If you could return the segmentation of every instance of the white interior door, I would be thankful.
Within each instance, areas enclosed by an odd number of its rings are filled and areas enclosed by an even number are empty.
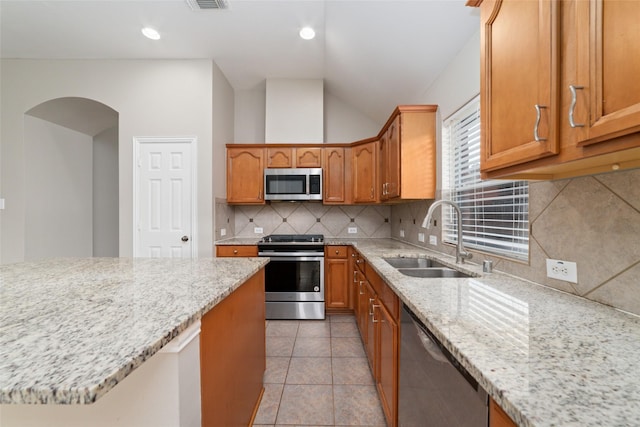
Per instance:
[[[134,167],[137,177],[134,181],[136,185],[135,199],[136,213],[136,234],[134,255],[140,257],[163,257],[186,258],[195,257],[195,181],[194,176],[195,160],[195,139],[147,138],[136,138],[137,155]]]

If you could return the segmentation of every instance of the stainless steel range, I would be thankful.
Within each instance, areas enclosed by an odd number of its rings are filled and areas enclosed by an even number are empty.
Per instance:
[[[324,284],[324,235],[308,235],[273,235],[265,236],[258,244],[258,256],[263,257],[270,257],[270,261],[267,265],[265,271],[266,319],[325,319]]]

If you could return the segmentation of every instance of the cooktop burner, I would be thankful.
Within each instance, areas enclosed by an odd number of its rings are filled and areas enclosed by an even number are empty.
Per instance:
[[[260,241],[260,243],[324,243],[324,236],[320,234],[307,234],[303,235],[285,234],[274,234],[263,237]]]

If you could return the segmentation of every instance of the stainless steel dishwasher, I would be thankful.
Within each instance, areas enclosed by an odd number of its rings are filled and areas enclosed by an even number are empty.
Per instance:
[[[399,375],[399,404],[398,415],[400,427],[447,427],[488,426],[488,394],[477,382],[455,359],[415,315],[403,304],[401,323],[401,339]]]

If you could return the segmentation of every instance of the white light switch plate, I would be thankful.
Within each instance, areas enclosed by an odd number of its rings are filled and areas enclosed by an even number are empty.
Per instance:
[[[263,232],[263,228],[261,227],[254,227],[254,233],[257,234],[262,234]]]
[[[421,242],[425,242],[425,234],[421,232],[419,232],[418,235],[418,241]]]
[[[429,243],[432,245],[437,245],[437,236],[433,235],[429,235]]]
[[[348,227],[348,234],[356,234],[357,232],[357,227]]]
[[[226,236],[226,228],[221,228],[220,231],[220,235],[222,236]]]
[[[568,282],[577,283],[577,264],[574,262],[550,259],[547,259],[546,262],[547,273],[547,277]]]
[[[405,230],[403,229],[401,229],[399,233],[399,236],[402,238],[406,237],[405,236]]]

